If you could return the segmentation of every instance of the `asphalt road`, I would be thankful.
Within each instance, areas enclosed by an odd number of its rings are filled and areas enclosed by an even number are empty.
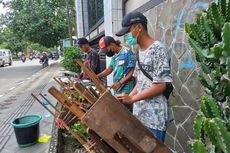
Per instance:
[[[30,61],[31,60],[26,60],[25,64],[21,61],[14,61],[11,67],[7,65],[4,67],[0,67],[0,97],[4,96],[6,94],[21,84],[25,82],[24,81],[28,80],[37,72],[42,69],[42,67],[38,60],[34,60]]]

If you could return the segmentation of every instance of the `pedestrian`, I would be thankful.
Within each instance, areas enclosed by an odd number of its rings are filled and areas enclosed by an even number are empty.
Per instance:
[[[172,82],[172,80],[168,61],[167,54],[165,48],[160,41],[156,40],[148,34],[147,27],[147,19],[142,13],[133,11],[125,16],[122,21],[122,29],[115,34],[118,36],[123,36],[127,44],[131,46],[137,44],[139,48],[137,52],[137,64],[135,72],[137,79],[137,83],[133,91],[129,95],[122,93],[117,98],[124,103],[129,104],[134,104],[133,112],[136,117],[156,136],[163,142],[164,142],[166,130],[167,112],[167,98],[163,93],[166,89],[167,83]]]
[[[136,62],[135,57],[133,53],[129,48],[122,46],[121,47],[120,41],[115,41],[113,37],[109,36],[105,36],[100,39],[99,44],[99,48],[106,53],[106,56],[111,57],[112,57],[109,65],[107,69],[97,75],[100,78],[107,76],[113,72],[113,83],[111,87],[114,89],[114,95],[116,96],[122,93],[124,93],[128,94],[132,91],[134,87],[136,82],[134,76],[133,78],[133,74]],[[132,113],[132,104],[125,104],[125,105]]]
[[[85,38],[79,38],[77,41],[77,43],[80,48],[86,55],[84,59],[84,65],[88,65],[95,73],[96,74],[100,73],[100,62],[99,55],[95,49],[91,48],[87,39]],[[81,78],[84,79],[89,79],[87,75],[83,72],[81,75]]]

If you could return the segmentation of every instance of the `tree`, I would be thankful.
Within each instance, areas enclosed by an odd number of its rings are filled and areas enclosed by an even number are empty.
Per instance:
[[[12,11],[11,13],[7,13],[7,19],[8,21],[7,25],[14,33],[23,38],[35,43],[38,43],[46,47],[52,47],[56,45],[58,41],[62,38],[66,38],[68,34],[68,29],[67,18],[65,8],[65,0],[56,1],[58,0],[12,0],[8,6]]]
[[[7,28],[3,28],[5,29],[0,33],[1,37],[0,35],[0,43],[1,48],[5,48],[9,49],[14,52],[19,51],[23,51],[26,47],[26,42],[21,38],[14,34],[11,30],[12,29]]]
[[[43,46],[38,43],[30,43],[27,47],[28,50],[33,51],[33,50],[41,52],[49,50],[47,48]]]

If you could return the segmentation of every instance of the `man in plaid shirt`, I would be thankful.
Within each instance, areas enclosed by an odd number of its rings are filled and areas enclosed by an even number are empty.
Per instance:
[[[84,63],[85,65],[89,65],[89,66],[96,74],[100,73],[100,61],[99,56],[96,50],[90,47],[89,44],[88,40],[85,38],[79,38],[77,42],[77,43],[83,52],[86,54],[84,59]],[[83,72],[82,75],[82,79],[89,79],[87,75]]]

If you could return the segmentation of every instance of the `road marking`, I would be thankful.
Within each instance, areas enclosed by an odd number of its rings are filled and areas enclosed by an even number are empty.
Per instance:
[[[0,95],[0,98],[4,96],[5,95]]]
[[[8,90],[9,91],[10,91],[16,88],[17,87],[13,87]]]
[[[28,80],[32,78],[29,77],[25,79],[27,79]]]
[[[23,81],[22,81],[17,84],[23,84],[25,82]]]

